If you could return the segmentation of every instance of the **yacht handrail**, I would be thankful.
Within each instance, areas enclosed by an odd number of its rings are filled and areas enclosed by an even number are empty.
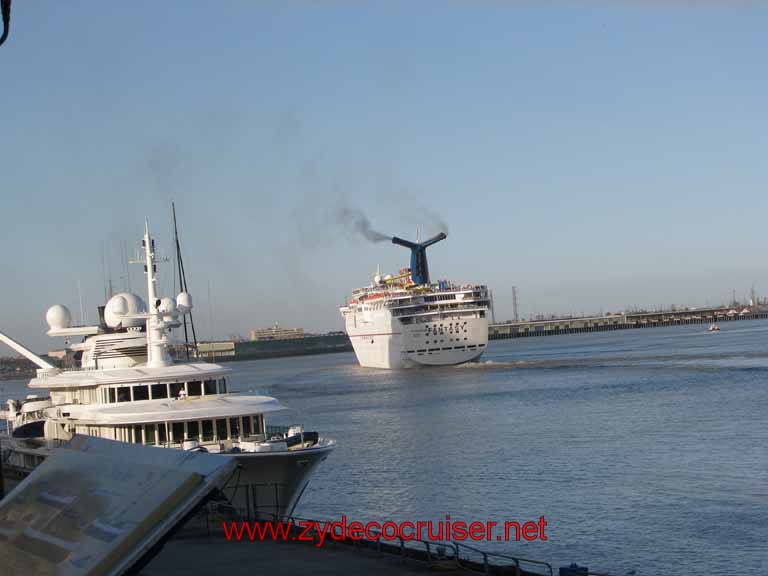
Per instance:
[[[90,372],[94,371],[103,370],[103,369],[96,367],[69,367],[67,368],[62,368],[57,374],[67,373]],[[37,375],[37,379],[46,379],[50,376],[54,376],[55,374],[42,373]]]

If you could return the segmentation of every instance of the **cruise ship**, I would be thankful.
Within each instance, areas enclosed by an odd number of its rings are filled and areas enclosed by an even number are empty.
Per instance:
[[[244,518],[290,516],[314,472],[335,447],[335,441],[298,427],[269,426],[266,419],[285,408],[273,397],[232,392],[228,379],[232,370],[210,362],[174,362],[169,352],[171,329],[181,326],[181,318],[192,310],[190,294],[182,292],[175,298],[157,296],[155,247],[147,224],[143,240],[143,263],[147,281],[147,304],[137,295],[125,292],[112,296],[100,311],[100,324],[92,326],[72,326],[71,314],[65,306],[53,305],[46,314],[50,336],[66,338],[70,342],[67,352],[72,369],[57,368],[5,334],[0,333],[0,340],[40,367],[28,386],[36,393],[21,401],[9,400],[3,413],[8,427],[2,441],[3,474],[12,483],[21,479],[58,447],[78,434],[172,449],[209,452],[234,458],[239,466],[223,493]]]
[[[485,285],[459,284],[443,280],[434,283],[430,280],[426,249],[447,237],[443,232],[424,242],[412,242],[396,237],[392,237],[392,243],[411,249],[410,268],[403,269],[396,275],[382,275],[377,271],[370,286],[354,290],[350,299],[340,309],[359,364],[365,367],[392,369],[426,366],[454,365],[476,360],[484,353],[488,340],[488,315],[490,306],[488,289]]]

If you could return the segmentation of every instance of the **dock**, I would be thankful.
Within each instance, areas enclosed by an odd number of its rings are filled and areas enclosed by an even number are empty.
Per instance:
[[[304,540],[303,529],[298,528],[300,520],[323,524],[326,522],[290,516],[292,537],[286,540],[258,539],[226,540],[221,523],[236,520],[225,507],[210,503],[200,509],[152,561],[143,567],[141,576],[179,575],[187,574],[192,570],[202,573],[224,573],[235,576],[264,572],[300,576],[310,573],[319,575],[344,574],[398,575],[409,576],[439,572],[457,574],[488,574],[516,576],[555,576],[556,570],[550,563],[484,551],[464,543],[401,539],[384,542],[380,539],[336,540],[329,534],[323,540],[317,531],[309,531],[310,540]],[[588,576],[607,576],[596,572],[587,572]]]
[[[645,312],[608,314],[596,316],[576,317],[562,317],[514,322],[489,324],[489,340],[597,332],[616,330],[635,329],[696,324],[707,324],[768,318],[768,309],[762,307],[738,308],[723,307]]]

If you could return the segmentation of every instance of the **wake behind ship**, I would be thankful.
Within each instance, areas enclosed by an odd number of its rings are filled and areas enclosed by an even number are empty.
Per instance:
[[[393,237],[391,242],[411,249],[411,266],[402,270],[396,276],[375,274],[371,285],[354,290],[351,298],[340,310],[360,366],[393,369],[427,365],[453,365],[475,360],[484,352],[487,345],[489,300],[487,287],[483,285],[461,285],[443,280],[434,283],[430,281],[426,251],[428,247],[446,238],[444,232],[426,241],[417,243]]]

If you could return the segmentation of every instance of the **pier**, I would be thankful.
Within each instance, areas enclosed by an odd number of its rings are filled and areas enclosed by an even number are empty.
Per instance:
[[[598,316],[578,317],[563,317],[515,322],[506,322],[489,325],[489,340],[609,331],[614,330],[635,329],[694,324],[709,324],[745,320],[768,319],[768,307],[739,307],[732,308],[724,307],[629,313],[606,314]]]

